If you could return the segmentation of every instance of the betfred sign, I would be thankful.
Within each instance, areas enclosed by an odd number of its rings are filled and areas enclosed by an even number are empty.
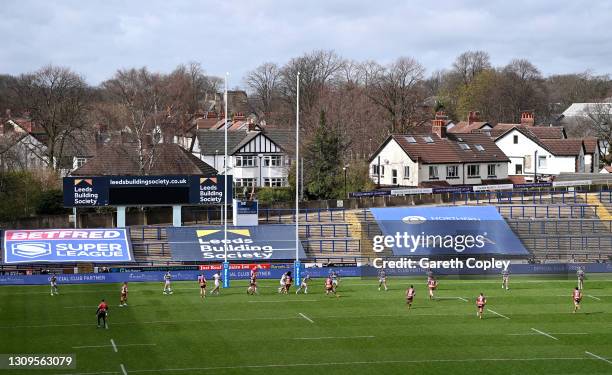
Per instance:
[[[4,255],[3,260],[5,264],[45,262],[58,263],[92,262],[96,263],[129,262],[133,261],[129,239],[126,229],[51,229],[47,230],[8,230],[4,232]]]

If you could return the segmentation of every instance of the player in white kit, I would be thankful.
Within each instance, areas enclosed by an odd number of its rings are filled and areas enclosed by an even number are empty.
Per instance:
[[[221,277],[219,273],[218,272],[213,275],[214,285],[215,285],[214,289],[211,291],[211,295],[215,294],[219,295],[221,282]]]
[[[164,276],[164,287],[163,294],[167,295],[169,294],[173,294],[173,292],[171,286],[171,281],[172,277],[170,271],[168,271]]]

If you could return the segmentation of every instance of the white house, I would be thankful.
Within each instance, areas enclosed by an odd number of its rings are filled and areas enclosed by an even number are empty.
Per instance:
[[[233,175],[235,187],[282,187],[288,185],[289,168],[292,161],[290,151],[293,147],[291,132],[283,129],[249,130],[228,130],[228,154],[229,158],[228,173]],[[224,169],[224,130],[198,130],[196,140],[192,150],[193,154],[214,168],[221,174]]]
[[[585,149],[582,139],[540,139],[526,127],[520,126],[515,126],[492,135],[496,144],[510,159],[509,175],[534,175],[534,173],[545,176],[557,175],[563,172],[585,172]]]
[[[463,134],[447,134],[445,120],[437,119],[433,121],[432,134],[397,134],[389,136],[372,156],[369,163],[370,177],[373,182],[381,186],[400,186],[415,187],[419,186],[432,187],[439,186],[508,183],[508,164],[509,160],[504,154],[487,135],[475,133]]]

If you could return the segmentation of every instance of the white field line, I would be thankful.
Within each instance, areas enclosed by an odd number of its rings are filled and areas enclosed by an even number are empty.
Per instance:
[[[117,345],[116,345],[114,340],[112,338],[110,341],[114,351],[115,352],[117,353],[118,352]]]
[[[526,336],[541,335],[538,333],[512,333],[506,335],[513,336]],[[589,333],[580,332],[578,333],[549,333],[552,335],[588,335]]]
[[[303,313],[299,313],[299,315],[311,323],[313,323],[315,322],[304,314]]]
[[[113,325],[133,325],[156,324],[173,324],[188,323],[211,322],[236,321],[247,321],[270,320],[293,320],[302,318],[293,316],[294,317],[263,317],[241,318],[227,318],[205,319],[173,320],[145,321],[115,322]],[[319,319],[357,319],[383,317],[393,317],[400,318],[410,316],[471,316],[474,314],[468,313],[435,313],[431,314],[423,313],[412,313],[406,314],[376,314],[349,316],[347,315],[328,315],[317,317]],[[76,327],[85,326],[91,326],[91,323],[67,323],[65,324],[52,324],[28,325],[0,326],[0,330],[5,329],[34,328]],[[572,312],[551,312],[540,314],[530,314],[533,315],[551,315],[555,314],[568,315]]]
[[[468,301],[466,298],[462,297],[441,297],[435,296],[434,299],[441,300],[453,300],[457,299],[461,300],[465,302],[469,302]]]
[[[558,338],[555,337],[551,335],[541,331],[534,328],[532,328],[530,329],[540,334],[553,339],[558,341]]]
[[[223,370],[251,369],[272,368],[320,367],[339,366],[370,365],[398,364],[451,363],[466,363],[489,362],[501,362],[560,361],[595,360],[587,357],[542,357],[538,358],[484,358],[462,359],[441,359],[419,360],[395,360],[340,362],[301,363],[283,364],[248,365],[228,366],[204,367],[177,368],[159,369],[152,369],[130,370],[130,373],[145,373],[168,372],[168,373]]]
[[[122,371],[123,375],[127,375],[128,374],[124,365],[122,364],[120,364],[120,367]]]
[[[487,311],[491,312],[503,318],[510,320],[510,318],[491,309],[487,308]]]
[[[601,301],[601,298],[596,297],[592,295],[586,295],[589,297],[596,300]]]
[[[612,364],[612,361],[609,360],[605,358],[592,353],[587,351],[585,351],[585,353],[593,357],[606,362],[610,364]]]
[[[277,303],[296,302],[317,302],[320,300],[309,299],[307,300],[274,300],[254,301],[247,301],[250,303]]]
[[[327,337],[307,337],[293,338],[293,340],[324,340],[331,339],[329,340],[339,339],[343,339],[364,338],[375,338],[375,336],[331,336]]]
[[[71,347],[74,349],[78,349],[99,348],[110,347],[113,345],[88,345],[84,346],[75,346]],[[153,343],[145,344],[141,344],[135,343],[137,344],[125,344],[115,345],[118,347],[124,347],[143,346],[154,346],[158,345]]]

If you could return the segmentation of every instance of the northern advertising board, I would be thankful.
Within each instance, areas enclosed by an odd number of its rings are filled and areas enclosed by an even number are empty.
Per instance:
[[[44,262],[49,263],[74,263],[78,262],[99,263],[132,262],[133,258],[129,238],[126,229],[118,228],[114,229],[57,229],[35,230],[4,230],[3,250],[4,250],[3,262],[7,264]]]
[[[383,234],[373,237],[373,251],[379,253],[391,248],[394,256],[435,256],[439,255],[470,256],[491,255],[524,256],[530,254],[499,213],[494,206],[454,206],[452,207],[408,207],[374,208],[370,209]]]
[[[168,239],[173,260],[182,261],[219,262],[224,260],[226,246],[228,261],[254,261],[287,260],[295,259],[296,252],[295,247],[295,227],[290,225],[265,225],[254,227],[230,227],[227,231],[227,243],[225,237],[223,227],[215,226],[191,227],[175,227],[167,228]],[[298,259],[304,258],[305,254],[301,244],[298,240]]]
[[[63,181],[64,207],[124,206],[145,205],[174,205],[183,204],[216,205],[223,204],[224,184],[225,180],[224,176],[182,175],[170,175],[166,176],[108,176],[86,177],[65,177]],[[228,175],[228,192],[231,194],[233,188],[232,177]]]

